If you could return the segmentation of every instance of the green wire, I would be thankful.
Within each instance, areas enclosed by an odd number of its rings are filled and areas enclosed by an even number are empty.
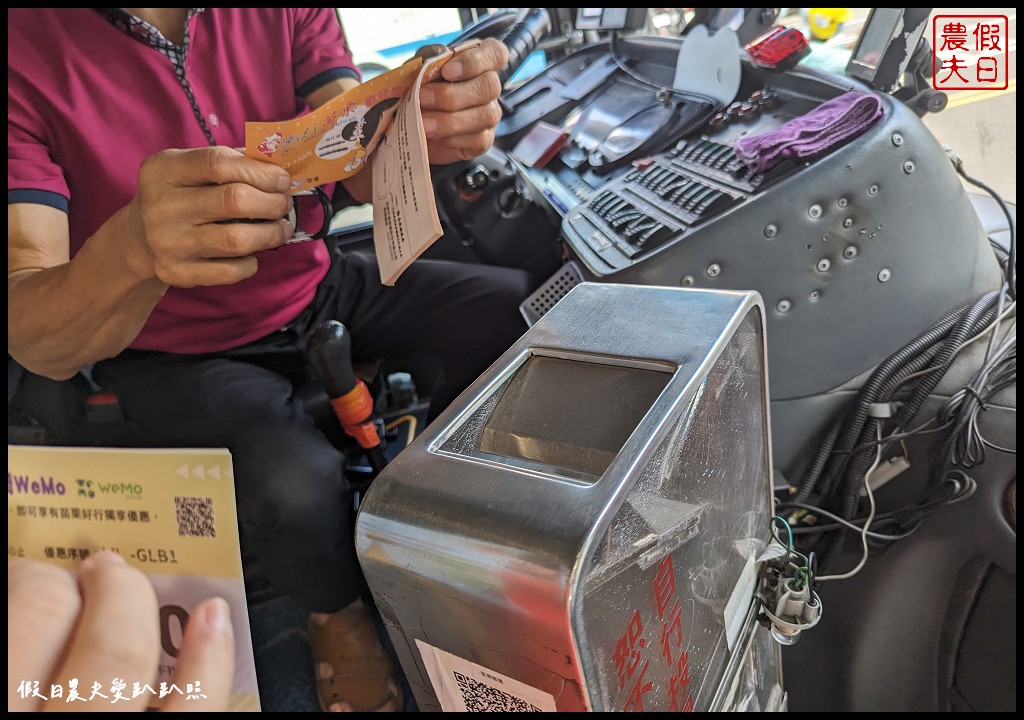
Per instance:
[[[784,545],[790,552],[794,552],[793,537],[792,529],[788,523],[783,517],[777,515],[772,517],[770,525],[773,538],[781,545]],[[783,544],[776,532],[775,522],[781,522],[788,534],[788,543]]]
[[[793,543],[793,536],[792,529],[788,522],[782,516],[776,515],[771,518],[770,528],[773,539],[781,545],[785,546],[790,554],[794,555],[803,561],[803,566],[798,566],[794,573],[794,585],[795,589],[799,590],[812,580],[813,574],[809,568],[810,560],[804,555],[796,550]],[[782,524],[785,528],[787,532],[787,542],[783,543],[777,534],[776,527],[777,522]]]
[[[794,574],[794,588],[801,591],[806,585],[810,583],[813,578],[813,574],[806,565],[805,567],[797,568]]]

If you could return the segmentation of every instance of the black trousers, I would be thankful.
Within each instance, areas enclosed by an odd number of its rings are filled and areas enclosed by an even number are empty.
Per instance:
[[[326,319],[340,320],[351,333],[355,362],[428,354],[439,357],[443,374],[432,395],[430,415],[432,419],[528,329],[517,308],[530,291],[528,276],[518,270],[421,259],[413,263],[393,287],[382,286],[374,257],[360,254],[338,255],[312,304],[292,325],[261,340],[235,350],[209,355],[182,355],[130,350],[93,366],[93,378],[101,387],[117,395],[133,430],[132,445],[163,447],[226,447],[232,452],[240,524],[247,545],[276,587],[313,611],[332,612],[356,600],[364,588],[352,538],[350,493],[344,481],[343,455],[331,444],[293,393],[303,380],[302,349],[307,333]]]

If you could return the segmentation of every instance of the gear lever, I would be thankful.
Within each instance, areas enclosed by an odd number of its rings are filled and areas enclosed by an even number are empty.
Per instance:
[[[355,375],[351,357],[351,336],[344,324],[332,320],[317,327],[311,335],[307,350],[308,360],[317,379],[328,394],[334,412],[346,434],[353,438],[365,450],[375,477],[386,466],[387,461],[376,426],[372,418],[374,405],[373,399],[367,385]]]

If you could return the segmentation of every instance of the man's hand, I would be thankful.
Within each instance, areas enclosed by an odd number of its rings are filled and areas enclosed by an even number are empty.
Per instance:
[[[462,160],[469,160],[486,152],[493,143],[497,125],[501,118],[501,111],[497,101],[502,90],[498,74],[508,64],[508,51],[504,44],[493,38],[488,38],[475,47],[462,52],[443,66],[440,78],[423,86],[419,94],[429,157],[431,164],[447,164]],[[432,54],[428,46],[416,54],[423,56]]]
[[[9,558],[8,612],[9,630],[8,711],[74,710],[143,711],[153,696],[144,691],[133,698],[133,683],[160,689],[155,679],[160,658],[159,610],[154,591],[147,577],[114,552],[102,551],[87,558],[74,574],[48,563],[20,558]],[[228,707],[233,679],[234,643],[229,609],[225,600],[214,598],[203,602],[193,611],[185,629],[175,671],[180,686],[199,680],[202,697],[190,701],[182,694],[171,694],[162,706],[163,711],[224,711]],[[123,702],[90,698],[94,681],[100,692],[109,699],[114,678],[127,682]],[[36,682],[42,699],[19,691],[19,684]],[[61,685],[63,697],[51,697],[51,686]],[[82,701],[69,699],[69,688],[75,687]]]
[[[291,209],[290,178],[286,170],[271,164],[248,158],[236,150],[224,146],[189,150],[167,150],[149,157],[141,166],[137,195],[121,214],[129,235],[137,240],[139,252],[132,257],[132,267],[143,277],[154,277],[170,286],[183,287],[224,285],[236,283],[254,275],[257,269],[256,252],[279,247],[295,233],[284,217]],[[268,222],[230,222],[249,219]]]

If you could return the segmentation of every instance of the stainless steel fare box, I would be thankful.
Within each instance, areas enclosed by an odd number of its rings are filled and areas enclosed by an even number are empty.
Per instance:
[[[762,302],[758,294],[583,282],[569,292],[378,476],[362,503],[356,525],[357,550],[370,587],[421,711],[539,710],[544,711],[773,710],[785,707],[779,648],[753,619],[758,559],[770,539],[770,453]]]

